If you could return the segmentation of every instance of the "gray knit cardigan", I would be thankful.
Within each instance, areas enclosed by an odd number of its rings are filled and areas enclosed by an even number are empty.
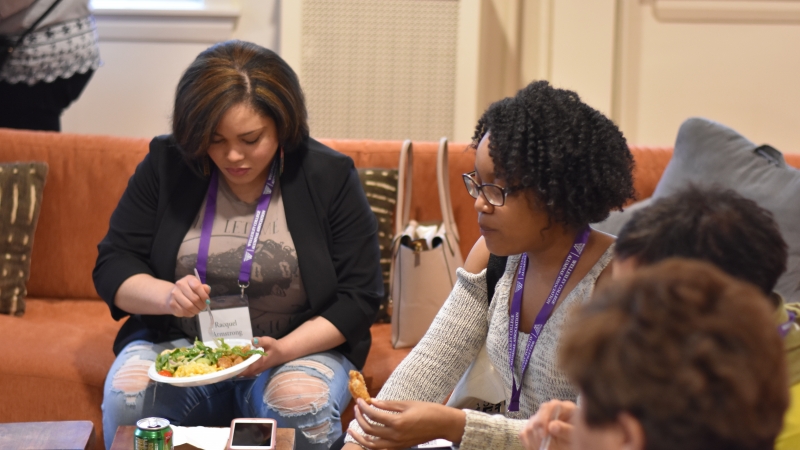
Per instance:
[[[516,255],[508,258],[505,272],[498,282],[493,299],[487,308],[486,270],[476,275],[461,269],[457,270],[458,279],[450,295],[423,338],[390,376],[377,397],[382,400],[412,400],[442,403],[451,392],[481,348],[485,343],[492,362],[504,381],[508,399],[510,396],[512,380],[508,356],[508,340],[509,295],[521,255]],[[535,347],[524,377],[519,411],[496,415],[466,409],[466,427],[460,446],[460,450],[487,449],[522,449],[518,436],[526,420],[546,401],[556,399],[576,401],[578,392],[556,365],[561,330],[573,307],[583,303],[591,297],[597,278],[610,262],[613,250],[613,244],[605,252],[589,272],[558,305],[544,327]],[[529,335],[520,331],[514,369],[519,379],[521,361]],[[353,420],[348,428],[364,434],[357,422]],[[356,442],[347,435],[346,442]]]

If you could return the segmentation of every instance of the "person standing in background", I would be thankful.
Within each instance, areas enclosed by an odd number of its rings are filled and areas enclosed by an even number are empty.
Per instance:
[[[0,4],[0,36],[4,37],[13,45],[26,31],[31,30],[7,57],[0,71],[0,127],[37,130],[60,131],[60,115],[82,92],[94,72],[100,65],[99,48],[95,23],[88,5],[89,0],[3,0]]]

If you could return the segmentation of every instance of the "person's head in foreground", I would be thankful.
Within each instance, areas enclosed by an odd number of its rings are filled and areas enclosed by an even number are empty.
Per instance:
[[[783,415],[788,405],[788,394],[781,339],[775,329],[769,305],[759,290],[748,284],[739,282],[707,263],[681,259],[672,259],[640,270],[633,275],[608,285],[577,313],[564,334],[560,357],[562,367],[581,392],[581,405],[574,420],[573,448],[585,450],[602,449],[692,450],[697,449],[770,450],[782,426]]]
[[[479,120],[473,138],[476,149],[475,171],[463,176],[469,194],[476,199],[475,207],[479,214],[479,224],[488,249],[495,254],[504,256],[534,250],[546,244],[549,232],[574,235],[589,224],[605,220],[611,210],[621,208],[634,194],[632,176],[633,159],[623,135],[612,121],[582,101],[575,92],[554,88],[545,81],[537,81],[530,84],[516,94],[492,104]]]
[[[637,267],[650,265],[671,257],[682,257],[707,261],[733,277],[754,284],[777,306],[778,298],[771,294],[779,278],[786,269],[788,254],[787,246],[771,213],[733,191],[714,188],[703,189],[692,186],[670,196],[656,200],[650,205],[636,212],[620,231],[614,250],[613,277],[617,278],[627,276]]]

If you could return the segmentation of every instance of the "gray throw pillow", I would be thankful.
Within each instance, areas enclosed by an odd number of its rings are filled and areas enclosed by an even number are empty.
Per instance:
[[[789,258],[786,271],[778,281],[776,289],[787,301],[800,302],[800,171],[787,165],[780,152],[769,146],[757,146],[734,130],[716,122],[702,118],[689,118],[681,125],[675,144],[673,156],[661,178],[651,199],[664,198],[691,184],[702,187],[718,187],[731,189],[752,200],[772,213],[789,248]],[[596,227],[615,235],[637,208],[635,204],[622,213],[617,213]]]
[[[47,164],[42,162],[17,162],[0,164],[0,255],[2,259],[0,263],[0,313],[21,316],[25,310],[26,284],[30,275],[30,261],[34,235],[42,201],[42,193],[48,169]]]

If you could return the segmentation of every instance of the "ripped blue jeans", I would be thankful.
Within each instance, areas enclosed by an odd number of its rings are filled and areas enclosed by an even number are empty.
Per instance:
[[[118,425],[135,425],[137,420],[146,417],[160,417],[168,419],[172,424],[183,426],[206,426],[229,427],[232,419],[242,417],[275,418],[279,427],[296,429],[296,449],[327,449],[341,434],[341,410],[347,406],[351,397],[347,387],[349,370],[355,370],[354,365],[340,353],[333,350],[306,356],[273,368],[254,377],[244,378],[239,377],[206,386],[184,388],[151,381],[146,372],[161,350],[190,345],[187,340],[182,340],[156,344],[144,341],[135,341],[126,346],[116,359],[105,381],[103,405],[103,430],[106,449],[110,448]]]

